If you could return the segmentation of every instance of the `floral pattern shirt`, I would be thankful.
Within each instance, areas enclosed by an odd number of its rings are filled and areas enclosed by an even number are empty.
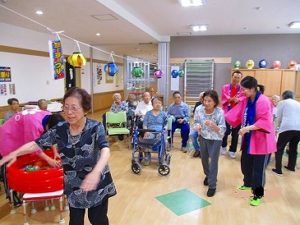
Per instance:
[[[226,129],[225,121],[224,117],[224,113],[222,109],[218,107],[214,109],[213,113],[209,114],[206,114],[203,105],[199,105],[196,109],[194,116],[194,128],[198,125],[202,126],[201,127],[200,134],[204,139],[213,140],[222,140],[223,137]],[[220,128],[220,132],[216,132],[212,129],[204,124],[206,120],[209,120],[214,122]]]
[[[101,156],[101,149],[108,146],[103,125],[96,121],[87,119],[84,129],[79,135],[73,136],[70,133],[69,124],[66,122],[60,122],[54,127],[48,130],[48,131],[35,141],[42,149],[49,147],[56,144],[60,155],[64,172],[64,191],[68,198],[70,206],[76,208],[89,208],[101,205],[102,202],[108,198],[116,194],[116,190],[112,179],[108,165],[106,165],[101,175],[100,181],[96,189],[96,190],[85,192],[80,189],[81,184],[86,175],[91,172]]]

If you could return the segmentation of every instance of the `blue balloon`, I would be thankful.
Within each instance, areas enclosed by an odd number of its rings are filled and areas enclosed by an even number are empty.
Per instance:
[[[259,61],[259,68],[266,68],[267,66],[267,61],[264,59],[263,59]]]
[[[179,71],[177,70],[172,70],[171,73],[172,78],[177,78],[179,75]]]
[[[109,63],[104,66],[104,70],[109,76],[113,76],[117,74],[119,70],[118,67],[115,63],[111,62],[112,63]]]

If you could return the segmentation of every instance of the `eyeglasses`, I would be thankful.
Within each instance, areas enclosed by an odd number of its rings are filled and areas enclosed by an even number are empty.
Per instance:
[[[70,111],[73,112],[77,112],[82,108],[76,105],[74,105],[68,106],[70,105],[64,105],[63,107],[63,111],[66,112]]]

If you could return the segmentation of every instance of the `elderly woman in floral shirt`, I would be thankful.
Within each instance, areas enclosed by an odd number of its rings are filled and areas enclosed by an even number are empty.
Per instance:
[[[0,166],[6,162],[14,163],[17,156],[33,152],[38,146],[42,149],[57,144],[58,151],[60,155],[62,166],[64,170],[64,191],[68,198],[70,209],[70,225],[84,225],[84,219],[85,209],[88,208],[88,217],[92,225],[109,225],[107,214],[108,208],[108,198],[116,194],[116,190],[109,170],[108,163],[110,152],[102,124],[96,121],[87,118],[86,115],[91,107],[91,97],[85,90],[78,88],[71,88],[65,95],[63,101],[63,109],[66,121],[62,122],[50,129],[39,138],[22,146],[15,151],[4,157],[0,162]]]

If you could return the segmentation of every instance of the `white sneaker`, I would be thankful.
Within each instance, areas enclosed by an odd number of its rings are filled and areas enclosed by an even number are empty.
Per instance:
[[[234,152],[229,151],[229,154],[230,158],[235,159],[236,157],[236,153]]]
[[[225,147],[221,147],[220,152],[222,155],[226,155],[227,153],[227,148]]]

